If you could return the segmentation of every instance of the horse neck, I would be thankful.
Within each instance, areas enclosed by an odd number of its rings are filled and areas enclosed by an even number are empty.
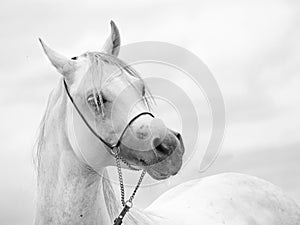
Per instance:
[[[63,88],[62,81],[51,95],[41,126],[40,136],[38,143],[38,186],[37,201],[35,225],[42,225],[59,224],[63,225],[68,224],[102,225],[113,224],[113,219],[117,217],[121,209],[110,182],[105,168],[100,169],[96,172],[90,167],[78,159],[73,150],[67,136],[66,128],[67,96]],[[145,225],[160,224],[156,216],[148,215],[144,212],[136,209],[131,209],[124,219],[124,225],[137,225],[141,224]]]
[[[103,183],[99,174],[93,171],[90,167],[78,160],[68,140],[65,128],[66,108],[67,97],[60,82],[59,87],[55,90],[50,98],[42,127],[39,144],[39,151],[38,156],[39,160],[38,167],[38,185],[36,219],[35,225],[62,224],[101,224],[110,224],[110,218],[105,203],[103,192]],[[99,171],[101,174],[104,170]]]

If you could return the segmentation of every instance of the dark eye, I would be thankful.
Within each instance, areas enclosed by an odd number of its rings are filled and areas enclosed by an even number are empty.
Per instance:
[[[92,94],[87,97],[87,101],[91,107],[92,106],[95,110],[100,110],[101,108],[101,100],[104,105],[107,101],[103,96],[102,94],[100,97],[98,93],[94,93],[96,94]]]
[[[142,88],[142,96],[145,96],[146,94],[146,87],[144,85]]]
[[[78,57],[76,56],[71,58],[73,60],[77,60]]]

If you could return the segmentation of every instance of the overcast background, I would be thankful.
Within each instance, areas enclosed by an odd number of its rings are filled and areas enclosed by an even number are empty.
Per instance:
[[[38,125],[44,111],[49,93],[56,85],[59,77],[45,57],[38,42],[38,37],[42,37],[52,46],[69,57],[91,50],[99,49],[109,33],[109,22],[112,18],[120,29],[123,44],[141,41],[163,41],[175,44],[190,50],[201,58],[210,69],[219,85],[224,97],[227,116],[227,128],[222,150],[218,159],[208,171],[200,174],[196,169],[201,159],[191,160],[191,165],[174,180],[157,185],[147,198],[143,194],[147,189],[143,188],[137,197],[138,204],[143,208],[163,191],[173,185],[189,179],[227,171],[241,172],[258,176],[279,185],[300,204],[300,141],[299,137],[300,119],[300,62],[300,2],[295,0],[285,1],[274,0],[256,1],[173,1],[110,1],[106,3],[98,1],[44,1],[14,1],[2,0],[0,8],[0,111],[0,225],[33,224],[36,177],[32,160],[32,153]]]

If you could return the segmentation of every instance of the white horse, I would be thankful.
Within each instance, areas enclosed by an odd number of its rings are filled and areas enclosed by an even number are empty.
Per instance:
[[[119,154],[126,163],[121,166],[145,169],[155,179],[165,179],[177,173],[181,166],[184,149],[180,134],[166,128],[160,120],[155,118],[148,112],[147,89],[143,81],[134,70],[117,58],[120,45],[119,31],[112,22],[112,32],[101,52],[90,52],[68,59],[51,49],[41,41],[44,50],[50,61],[63,77],[50,96],[45,114],[41,124],[38,142],[38,192],[35,225],[63,224],[108,225],[114,223],[122,208],[115,196],[106,171],[107,166],[115,165],[114,150],[119,150]],[[133,207],[124,217],[123,224],[164,225],[168,224],[177,225],[225,225],[300,225],[300,211],[295,202],[288,197],[272,184],[254,177],[238,174],[222,174],[186,182],[168,191],[145,210],[139,210]],[[117,144],[118,148],[109,148]]]

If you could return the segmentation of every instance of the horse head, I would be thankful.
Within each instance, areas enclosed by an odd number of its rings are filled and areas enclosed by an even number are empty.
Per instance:
[[[113,159],[110,148],[118,144],[119,154],[130,165],[146,170],[155,179],[164,179],[176,174],[181,169],[184,145],[180,134],[167,128],[161,120],[152,116],[149,108],[151,104],[151,95],[145,83],[136,71],[117,57],[120,49],[120,36],[117,27],[111,22],[111,33],[104,46],[100,52],[86,52],[76,57],[68,58],[53,50],[40,39],[44,51],[52,64],[63,77],[66,90],[74,104],[67,101],[66,107],[67,115],[67,131],[70,143],[73,147],[75,154],[88,165],[96,170],[106,166],[114,165]]]

